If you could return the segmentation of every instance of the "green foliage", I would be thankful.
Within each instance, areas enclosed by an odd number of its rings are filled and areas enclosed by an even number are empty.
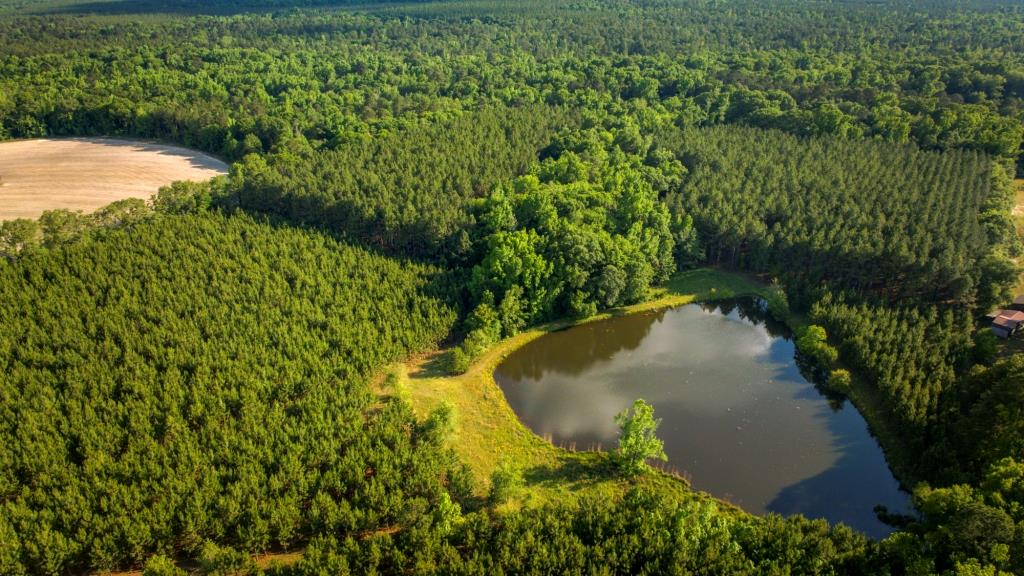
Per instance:
[[[498,313],[491,304],[483,302],[475,308],[466,320],[466,328],[471,332],[479,331],[493,342],[501,338],[502,332],[502,323]]]
[[[1011,572],[1005,572],[992,565],[982,565],[977,559],[972,559],[965,562],[957,562],[955,566],[954,573],[958,576],[1012,576]]]
[[[670,224],[675,246],[675,261],[680,268],[693,268],[704,261],[704,250],[699,240],[698,233],[692,217],[688,214],[677,213],[672,214]]]
[[[540,105],[521,109],[489,108],[438,117],[436,122],[410,120],[400,133],[390,134],[387,129],[376,138],[363,133],[316,151],[305,145],[289,146],[267,155],[250,154],[234,165],[225,204],[279,214],[292,220],[328,227],[370,246],[405,255],[420,255],[457,263],[471,257],[465,238],[473,223],[466,208],[472,199],[528,169],[554,128],[565,123],[564,114]],[[344,121],[360,125],[364,122],[353,119]]]
[[[68,243],[78,239],[89,229],[89,221],[87,216],[83,215],[81,211],[75,212],[64,209],[44,211],[38,220],[39,226],[42,232],[42,244],[47,247],[53,247]]]
[[[425,421],[418,427],[416,437],[418,442],[439,446],[443,446],[455,434],[457,414],[455,407],[448,402],[442,402],[438,407],[431,411]]]
[[[433,532],[438,535],[444,536],[452,532],[455,528],[462,520],[461,507],[456,503],[452,501],[450,495],[446,492],[441,492],[433,513]]]
[[[550,313],[556,293],[550,288],[553,265],[540,254],[541,236],[532,230],[518,230],[509,232],[498,232],[487,239],[487,254],[481,263],[474,267],[470,289],[478,298],[485,292],[494,294],[500,301],[513,286],[520,286],[523,291],[522,305],[527,322],[535,321]]]
[[[468,370],[475,358],[468,355],[462,346],[456,346],[450,350],[446,359],[446,366],[447,371],[453,374],[463,374]]]
[[[525,482],[522,470],[513,462],[509,460],[503,460],[491,475],[491,484],[488,499],[493,504],[502,504],[519,497],[525,487]]]
[[[991,503],[1004,509],[1018,522],[1024,521],[1024,462],[1018,462],[1008,456],[993,463],[989,468],[985,477],[981,483],[981,488]]]
[[[957,378],[956,368],[967,354],[971,344],[972,321],[966,311],[956,311],[935,306],[909,306],[887,307],[865,303],[853,305],[827,297],[814,306],[811,312],[811,320],[826,327],[841,342],[840,353],[848,366],[874,383],[887,402],[887,408],[910,442],[920,439],[927,426],[939,414],[939,401],[943,394],[952,388]]]
[[[293,570],[296,575],[345,572],[338,567],[345,566],[355,574],[434,572],[457,575],[482,574],[749,574],[753,573],[832,574],[861,574],[872,555],[870,542],[844,527],[828,528],[824,522],[774,516],[763,518],[722,513],[714,503],[697,500],[676,500],[637,490],[617,499],[588,498],[576,505],[547,506],[492,516],[484,512],[469,515],[452,533],[442,536],[435,531],[379,537],[358,542],[319,540]]]
[[[841,345],[842,362],[875,387],[908,443],[934,440],[929,454],[978,483],[991,463],[1020,450],[1018,369],[1012,361],[962,376],[968,359],[991,361],[991,340],[973,334],[972,311],[1006,301],[1022,248],[1013,230],[1011,181],[1024,133],[1024,15],[1011,1],[905,3],[705,2],[361,2],[254,0],[29,3],[0,0],[0,138],[87,135],[152,137],[206,150],[235,162],[230,180],[169,186],[155,196],[151,212],[137,199],[116,203],[92,216],[53,210],[38,220],[0,223],[0,573],[64,573],[138,563],[151,553],[199,555],[204,541],[227,547],[225,569],[246,552],[322,536],[297,572],[766,573],[895,573],[1024,571],[1017,559],[1005,560],[1002,510],[1019,522],[1014,501],[986,488],[918,532],[891,537],[875,558],[862,538],[812,522],[724,516],[714,510],[631,495],[626,501],[521,513],[499,520],[461,513],[457,502],[466,482],[441,447],[453,414],[437,413],[418,426],[400,402],[372,409],[364,381],[384,364],[444,338],[456,321],[449,303],[469,299],[464,340],[450,359],[458,372],[496,341],[537,321],[635,302],[676,269],[707,261],[779,278],[789,290],[769,293],[769,309],[776,318],[806,312]],[[443,263],[464,283],[453,287],[428,265],[393,261],[313,232],[219,215],[210,207],[256,211],[334,231],[372,250]],[[831,369],[836,353],[818,332],[803,335],[805,354]]]
[[[190,216],[154,216],[129,228],[97,229],[78,242],[24,254],[15,263],[0,265],[0,396],[0,492],[0,535],[14,533],[0,545],[4,573],[61,573],[85,566],[111,568],[172,551],[196,555],[206,539],[245,552],[290,545],[323,531],[345,534],[399,524],[406,509],[420,501],[437,502],[442,491],[465,495],[465,476],[438,444],[409,436],[410,409],[395,401],[372,410],[366,379],[380,366],[438,341],[453,326],[454,313],[433,284],[436,269],[373,255],[317,233],[210,213]],[[440,417],[432,418],[427,429],[441,431]]]
[[[832,369],[829,373],[827,383],[829,389],[842,394],[849,394],[852,382],[852,377],[848,370],[842,369]]]
[[[172,559],[160,554],[157,554],[147,559],[142,572],[142,576],[186,576],[187,572],[175,565]]]
[[[495,333],[500,334],[500,325],[496,328],[492,326],[487,328],[478,328],[471,331],[462,342],[448,353],[447,362],[449,372],[456,374],[465,373],[473,362],[479,358],[488,348],[496,342]]]
[[[953,466],[966,474],[966,478],[974,480],[979,479],[990,466],[1006,457],[1020,458],[1024,451],[1024,356],[1015,355],[998,362],[989,368],[973,372],[959,384],[954,394],[950,394],[945,409],[948,414],[943,423],[944,435],[953,450]]]
[[[205,542],[201,549],[199,560],[203,574],[210,576],[245,576],[254,575],[259,571],[250,555],[230,547],[219,546],[211,542]]]
[[[151,0],[129,4],[93,4],[69,10],[176,13],[179,17],[85,18],[41,14],[3,18],[0,53],[14,55],[0,70],[0,135],[12,137],[101,133],[173,139],[233,158],[308,142],[314,147],[339,147],[489,103],[517,106],[543,102],[619,116],[640,111],[615,140],[627,152],[645,146],[649,118],[656,115],[683,126],[727,122],[787,130],[799,135],[829,134],[917,142],[921,147],[970,148],[1007,156],[1017,155],[1022,135],[1020,119],[1023,20],[1013,3],[977,2],[959,11],[942,2],[927,5],[846,3],[819,6],[790,1],[767,6],[752,0],[737,2],[726,12],[706,3],[647,2],[630,6],[599,0],[582,5],[535,2],[407,3],[360,3],[360,10],[287,10],[265,19],[267,9],[326,4],[322,1],[260,0],[163,3]],[[244,12],[228,18],[182,18],[183,14]],[[80,81],[85,73],[105,82]]]
[[[828,343],[828,337],[825,329],[820,326],[812,324],[803,328],[798,335],[795,342],[797,352],[809,361],[815,370],[827,374],[838,358],[838,351]]]
[[[955,574],[990,574],[1019,573],[1024,567],[1024,554],[1021,547],[1024,524],[1024,467],[1009,457],[991,464],[975,485],[957,484],[935,489],[923,483],[914,490],[914,502],[921,514],[920,522],[911,524],[906,531],[882,543],[881,552],[888,566],[895,570],[914,572],[924,569],[932,573]]]
[[[994,363],[997,357],[999,345],[999,339],[989,328],[983,328],[976,331],[973,336],[973,346],[972,355],[975,363],[988,366]]]
[[[0,222],[0,254],[12,261],[23,251],[30,250],[39,244],[41,232],[37,221],[26,219],[16,219]]]
[[[768,292],[766,299],[768,313],[775,319],[781,322],[785,322],[789,318],[790,312],[788,298],[781,286],[773,285]]]
[[[518,285],[514,285],[506,290],[499,306],[499,310],[500,322],[505,336],[510,336],[517,333],[526,327],[528,319],[524,299],[524,290],[522,286]]]
[[[988,310],[1011,301],[1015,296],[1013,290],[1018,280],[1021,271],[1013,260],[1001,254],[993,253],[983,258],[979,264],[979,270],[980,276],[977,299],[979,308]]]
[[[618,446],[612,454],[613,458],[624,475],[631,476],[636,475],[646,469],[646,459],[656,459],[668,461],[663,449],[663,442],[655,436],[660,420],[656,420],[653,415],[653,407],[641,399],[636,399],[631,408],[624,410],[615,417],[615,422],[620,427]]]
[[[680,188],[666,198],[673,211],[692,214],[709,261],[778,276],[804,302],[806,289],[826,281],[832,286],[888,301],[956,299],[969,300],[979,280],[978,262],[993,250],[978,218],[979,208],[993,186],[992,161],[976,152],[937,153],[881,142],[826,137],[806,139],[785,134],[735,127],[718,127],[711,129],[668,129],[657,137],[686,161],[689,172]],[[993,261],[990,272],[981,275],[987,291],[1005,285],[1005,271]]]
[[[557,159],[549,158],[538,166],[533,174],[514,180],[511,192],[500,189],[480,204],[480,220],[488,234],[483,240],[485,255],[473,269],[469,287],[475,301],[497,299],[505,334],[513,334],[524,325],[567,314],[585,315],[601,309],[637,302],[644,297],[653,282],[666,280],[675,269],[675,240],[667,211],[642,171],[623,157],[618,163],[586,163],[575,151],[565,150]],[[588,153],[599,158],[609,153],[599,145]],[[622,151],[614,147],[610,153],[621,155]],[[676,235],[693,233],[691,227]],[[593,137],[590,132],[575,137]]]
[[[88,226],[108,228],[114,228],[130,226],[140,222],[149,216],[150,210],[145,201],[137,198],[130,198],[113,202],[93,212],[88,218],[89,222]]]
[[[74,242],[91,233],[98,228],[109,229],[121,228],[134,226],[147,219],[152,215],[152,210],[143,199],[130,198],[116,201],[89,214],[62,209],[45,211],[38,220],[20,219],[0,222],[0,255],[5,256],[8,261],[14,261],[23,253],[31,252],[41,246],[51,248]],[[208,192],[211,185],[207,183],[199,184],[190,183],[187,188],[176,188],[188,191],[181,194],[190,198],[202,191]]]
[[[186,214],[203,212],[209,209],[218,190],[224,188],[226,180],[220,178],[211,183],[207,182],[201,183],[185,181],[176,182],[159,190],[153,197],[151,201],[154,211],[165,214]]]
[[[1007,570],[1014,565],[1021,566],[1022,557],[1019,552],[1011,555],[1014,546],[1019,544],[1014,519],[1004,510],[987,502],[987,495],[966,485],[955,485],[948,488],[934,489],[927,486],[918,487],[914,492],[914,501],[924,518],[923,540],[934,550],[941,565],[977,561]]]

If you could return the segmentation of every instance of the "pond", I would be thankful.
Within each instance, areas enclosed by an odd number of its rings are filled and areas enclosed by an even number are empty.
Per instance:
[[[844,523],[879,538],[893,530],[876,518],[873,508],[882,504],[894,512],[909,512],[909,495],[901,491],[863,417],[849,402],[827,397],[801,374],[794,357],[794,344],[786,327],[766,317],[761,299],[738,299],[712,304],[694,304],[662,311],[621,316],[548,334],[511,353],[494,374],[512,408],[530,429],[560,445],[584,449],[613,449],[619,433],[613,417],[639,397],[649,401],[662,422],[657,435],[664,441],[669,465],[691,479],[693,486],[755,513],[797,514]]]

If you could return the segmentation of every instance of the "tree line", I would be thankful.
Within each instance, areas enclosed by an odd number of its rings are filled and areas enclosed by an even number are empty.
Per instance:
[[[1013,5],[990,3],[985,9],[954,11],[942,6],[808,6],[801,2],[775,2],[771,9],[744,0],[729,11],[716,10],[710,3],[647,3],[629,10],[610,2],[594,2],[588,10],[502,3],[358,7],[354,10],[282,10],[289,2],[251,4],[251,9],[228,18],[188,17],[187,7],[141,22],[53,15],[13,16],[1,23],[0,139],[53,135],[129,135],[170,139],[236,160],[247,153],[307,145],[331,148],[486,106],[550,105],[636,116],[685,126],[739,123],[805,135],[832,135],[917,143],[924,148],[976,150],[1016,159],[1021,146],[1024,90],[1024,19]],[[574,26],[558,24],[571,16]]]

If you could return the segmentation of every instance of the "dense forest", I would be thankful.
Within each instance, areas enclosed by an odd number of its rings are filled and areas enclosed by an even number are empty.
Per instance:
[[[205,573],[255,573],[251,553],[304,547],[302,560],[272,573],[959,574],[1024,573],[1024,368],[1019,357],[985,355],[977,317],[1011,299],[1023,251],[1013,223],[1014,178],[1024,173],[1024,9],[1016,2],[733,0],[388,2],[267,0],[101,2],[0,0],[0,140],[78,135],[150,138],[202,149],[233,163],[229,176],[204,184],[175,184],[148,201],[125,200],[91,215],[51,210],[38,219],[0,222],[0,574],[61,574],[144,566],[147,574],[176,574],[175,561],[194,559]],[[751,516],[704,498],[678,501],[640,487],[615,497],[500,511],[474,494],[470,474],[450,449],[453,412],[443,409],[417,418],[406,401],[375,397],[370,386],[389,362],[451,342],[450,370],[460,372],[491,344],[537,323],[639,302],[676,272],[701,264],[754,273],[786,290],[773,306],[809,319],[830,363],[880,397],[886,426],[896,431],[915,489],[916,516],[891,519],[901,530],[879,543],[824,521]]]
[[[225,539],[250,550],[287,544],[321,531],[358,532],[396,525],[411,507],[428,511],[447,501],[446,483],[455,494],[466,488],[464,475],[427,429],[408,434],[409,410],[396,402],[373,411],[365,380],[379,364],[435,341],[450,328],[455,313],[444,301],[445,282],[437,270],[393,261],[339,243],[321,234],[279,227],[244,216],[153,216],[122,230],[101,229],[71,244],[22,255],[17,266],[3,267],[0,360],[4,372],[2,472],[3,513],[0,532],[4,534],[0,570],[57,573],[71,566],[114,567],[126,561],[141,561],[155,551],[196,553],[206,539]]]

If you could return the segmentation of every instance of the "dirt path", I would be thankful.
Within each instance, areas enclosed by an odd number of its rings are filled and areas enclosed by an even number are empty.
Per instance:
[[[1016,203],[1012,212],[1012,218],[1016,228],[1018,235],[1024,237],[1024,179],[1016,179],[1014,182],[1016,193]],[[1022,273],[1014,290],[1014,295],[1024,294],[1024,273]],[[1018,264],[1021,264],[1020,258],[1017,258]]]
[[[199,152],[183,148],[139,141],[91,138],[70,138],[15,141],[0,143],[0,221],[18,218],[36,218],[46,210],[62,208],[90,212],[117,200],[135,197],[147,199],[161,187],[179,180],[203,181],[227,172],[229,166],[215,158]]]

